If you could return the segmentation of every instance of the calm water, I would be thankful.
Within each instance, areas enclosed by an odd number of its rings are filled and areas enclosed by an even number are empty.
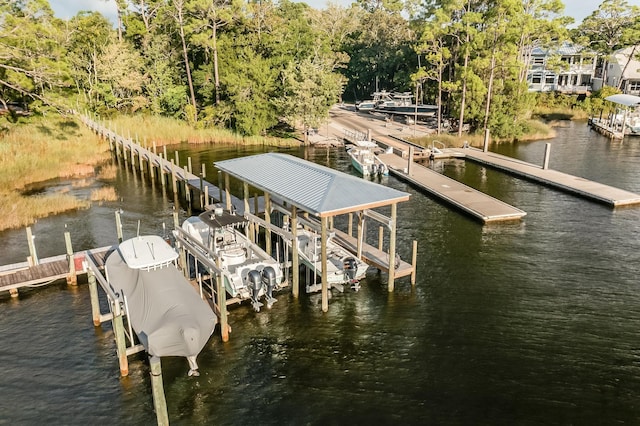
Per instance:
[[[389,177],[383,183],[412,194],[411,200],[398,206],[399,255],[410,260],[411,240],[418,240],[418,278],[413,289],[407,279],[399,280],[392,295],[386,291],[386,275],[370,271],[359,292],[334,293],[327,313],[323,313],[317,296],[302,295],[298,301],[282,293],[272,310],[256,313],[247,307],[234,307],[229,314],[233,330],[230,341],[224,345],[216,334],[199,357],[201,377],[187,378],[188,363],[182,358],[162,359],[165,389],[171,424],[261,425],[480,424],[640,424],[640,292],[638,286],[640,207],[615,209],[457,159],[434,164],[438,170],[528,212],[523,222],[485,226]],[[131,425],[155,424],[148,369],[144,356],[130,358],[130,377],[120,379],[112,331],[106,323],[100,330],[92,326],[87,287],[70,288],[64,284],[25,292],[18,300],[0,299],[0,424],[59,424],[82,425],[98,421]],[[116,240],[114,211],[122,207],[125,237],[134,236],[139,219],[142,232],[162,233],[162,222],[170,226],[173,203],[160,189],[135,184],[141,178],[121,169],[116,183],[120,200],[85,211],[40,221],[33,228],[40,257],[64,252],[64,224],[68,225],[76,249],[111,244]],[[640,193],[640,139],[614,143],[591,132],[584,123],[573,123],[552,140],[550,167]],[[181,158],[192,155],[195,170],[204,162],[215,182],[212,161],[259,152],[221,147],[182,147]],[[28,254],[24,230],[0,233],[3,243],[0,264],[24,260]],[[541,165],[545,141],[490,147],[495,151]],[[342,150],[285,151],[351,173],[348,159]]]

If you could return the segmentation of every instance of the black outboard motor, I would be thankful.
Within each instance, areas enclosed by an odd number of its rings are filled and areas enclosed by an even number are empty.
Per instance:
[[[249,271],[247,276],[249,289],[251,290],[251,297],[252,305],[255,311],[259,312],[260,308],[263,304],[259,302],[259,294],[262,287],[262,280],[260,272],[256,270]]]
[[[350,283],[356,281],[357,264],[355,259],[351,257],[349,257],[344,260],[343,267],[345,273]]]
[[[277,287],[277,279],[275,270],[270,266],[265,266],[262,271],[262,282],[266,289],[266,293],[265,298],[267,302],[267,307],[270,308],[276,300],[272,295],[273,289]]]

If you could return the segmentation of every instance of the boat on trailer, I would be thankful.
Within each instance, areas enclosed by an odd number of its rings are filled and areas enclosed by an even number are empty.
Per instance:
[[[352,147],[347,151],[351,159],[351,163],[356,170],[364,176],[386,176],[390,173],[388,167],[376,154],[376,152],[379,148],[375,142],[367,141],[356,141],[353,147]]]
[[[327,239],[326,246],[327,258],[326,265],[323,265],[321,259],[321,236],[315,232],[299,226],[297,230],[297,247],[301,262],[312,271],[315,272],[314,280],[321,276],[324,266],[327,272],[327,281],[329,288],[335,288],[341,292],[344,291],[344,284],[349,284],[354,291],[360,288],[359,281],[365,277],[369,266],[333,240],[333,234],[330,233]],[[321,290],[321,282],[314,281],[306,284],[306,292],[311,293]]]
[[[260,299],[264,299],[269,309],[276,301],[272,292],[279,290],[284,278],[283,270],[279,262],[258,245],[252,242],[243,232],[249,221],[243,217],[223,209],[221,205],[208,206],[206,211],[199,215],[187,218],[182,225],[182,229],[198,242],[200,246],[206,248],[204,254],[214,259],[219,259],[223,274],[224,285],[228,294],[241,300],[250,299],[254,309],[258,312],[263,305]]]
[[[158,236],[138,236],[121,243],[106,259],[105,268],[107,280],[115,293],[122,295],[128,322],[148,354],[159,357],[170,356],[182,356],[187,358],[190,367],[189,376],[199,376],[196,358],[212,334],[217,322],[217,318],[208,302],[202,299],[175,264],[178,254],[165,240]]]

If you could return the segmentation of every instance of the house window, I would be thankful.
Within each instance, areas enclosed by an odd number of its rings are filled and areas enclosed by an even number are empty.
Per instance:
[[[545,84],[554,84],[555,80],[555,76],[553,75],[547,75],[545,78]]]
[[[628,92],[636,92],[640,91],[640,81],[636,80],[637,81],[629,81],[628,84]]]
[[[532,83],[535,84],[540,84],[542,80],[542,76],[539,74],[534,74],[532,77]]]
[[[544,58],[540,57],[535,57],[533,58],[532,59],[532,64],[535,65],[544,65]]]

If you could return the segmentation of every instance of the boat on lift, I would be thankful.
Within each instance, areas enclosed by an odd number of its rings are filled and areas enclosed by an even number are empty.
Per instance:
[[[177,267],[175,262],[179,255],[165,240],[158,236],[138,236],[121,243],[107,258],[105,264],[106,277],[114,292],[122,297],[129,324],[148,354],[159,357],[170,356],[182,356],[187,358],[190,367],[189,376],[199,376],[196,358],[212,334],[217,322],[217,318],[208,302],[202,299]]]
[[[374,112],[394,115],[415,116],[423,117],[428,116],[432,117],[436,115],[438,109],[437,105],[417,104],[413,102],[413,95],[409,92],[401,93],[393,92],[382,91],[373,93],[373,97],[375,102]]]
[[[274,258],[258,245],[252,242],[243,232],[248,223],[248,219],[223,209],[220,205],[208,206],[207,210],[199,215],[187,218],[182,225],[182,229],[202,247],[207,248],[205,254],[214,259],[219,259],[222,270],[225,289],[230,296],[242,300],[250,299],[254,309],[258,312],[263,304],[260,300],[264,297],[268,309],[277,301],[273,296],[274,291],[279,290],[284,278],[282,267]]]
[[[389,173],[389,168],[376,154],[376,152],[379,148],[375,142],[367,141],[356,141],[353,146],[349,148],[347,152],[351,159],[351,163],[356,170],[364,176],[387,176]]]
[[[301,262],[316,274],[315,279],[321,276],[323,267],[326,267],[327,275],[327,281],[329,288],[335,288],[340,291],[344,291],[343,284],[348,284],[355,290],[360,289],[359,281],[366,276],[366,272],[369,266],[333,240],[333,234],[330,233],[327,239],[326,246],[327,258],[326,265],[323,265],[321,259],[321,236],[317,233],[299,226],[297,230],[297,247]],[[306,289],[307,293],[316,292],[321,290],[321,282],[314,281],[306,284]]]

